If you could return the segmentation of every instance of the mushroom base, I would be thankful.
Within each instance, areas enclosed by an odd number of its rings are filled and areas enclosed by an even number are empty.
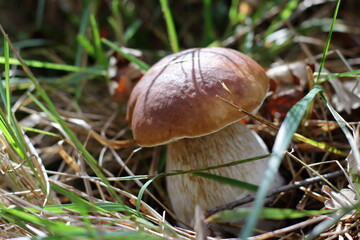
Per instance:
[[[253,131],[247,128],[244,124],[237,122],[226,127],[218,132],[198,138],[189,138],[179,140],[168,145],[167,158],[167,171],[174,170],[187,170],[219,165],[224,164],[238,160],[264,155],[269,153],[266,146],[259,136]],[[167,189],[171,204],[175,213],[180,220],[186,223],[193,224],[194,210],[197,204],[204,210],[208,210],[246,196],[251,192],[191,174],[185,174],[167,177]],[[258,185],[261,183],[263,175],[267,167],[267,158],[258,160],[224,168],[216,169],[208,171],[210,173],[236,179]],[[273,181],[272,187],[279,187],[283,182],[282,177],[278,174]]]

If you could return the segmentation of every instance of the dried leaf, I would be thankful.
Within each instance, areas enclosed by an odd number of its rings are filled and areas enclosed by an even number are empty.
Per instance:
[[[352,178],[354,174],[359,177],[360,177],[360,167],[357,163],[357,162],[353,153],[353,151],[350,151],[350,152],[347,158],[346,157],[348,171],[350,174]],[[360,150],[360,125],[358,125],[355,132],[355,136],[354,136],[356,144]]]
[[[115,101],[121,102],[122,101],[127,101],[133,88],[140,78],[142,77],[143,73],[139,66],[135,64],[128,61],[128,60],[116,53],[114,53],[110,58],[109,63],[108,74],[111,79],[109,86],[109,90]],[[128,54],[130,54],[138,58],[142,58],[142,53],[138,50],[122,47],[121,49]]]

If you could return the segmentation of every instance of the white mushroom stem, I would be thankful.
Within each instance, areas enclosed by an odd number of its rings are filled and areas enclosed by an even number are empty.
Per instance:
[[[167,170],[187,170],[219,165],[243,159],[264,155],[269,153],[265,144],[259,136],[242,123],[238,122],[230,125],[214,133],[202,137],[181,139],[168,145],[167,158]],[[243,197],[249,194],[249,191],[190,174],[172,176],[167,178],[167,186],[169,197],[175,213],[179,219],[187,223],[191,223],[194,215],[194,210],[196,205],[200,205],[203,209],[208,210]],[[261,183],[263,175],[267,167],[267,158],[245,163],[229,167],[211,170],[210,173],[236,179],[258,185]],[[274,179],[272,187],[276,187],[282,185],[282,179],[279,174]]]

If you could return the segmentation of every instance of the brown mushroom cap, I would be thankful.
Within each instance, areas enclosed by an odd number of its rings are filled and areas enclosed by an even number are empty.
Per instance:
[[[202,48],[190,49],[165,57],[148,70],[132,91],[128,105],[127,119],[131,125],[135,140],[142,146],[153,146],[167,143],[182,138],[203,136],[216,131],[244,117],[242,113],[220,100],[217,95],[228,100],[238,106],[249,112],[253,111],[261,105],[268,88],[268,79],[262,67],[253,60],[236,50],[216,47],[212,48]]]

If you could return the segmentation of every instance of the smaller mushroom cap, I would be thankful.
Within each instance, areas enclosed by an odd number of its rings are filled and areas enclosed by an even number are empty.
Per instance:
[[[170,55],[162,59],[148,70],[132,91],[128,105],[127,118],[132,128],[135,140],[142,146],[153,146],[167,143],[178,139],[202,136],[216,131],[242,118],[244,114],[227,104],[216,96],[219,96],[227,100],[249,112],[256,110],[261,104],[267,91],[269,82],[264,70],[260,65],[250,58],[235,50],[216,47],[212,48],[202,48],[190,49]]]

